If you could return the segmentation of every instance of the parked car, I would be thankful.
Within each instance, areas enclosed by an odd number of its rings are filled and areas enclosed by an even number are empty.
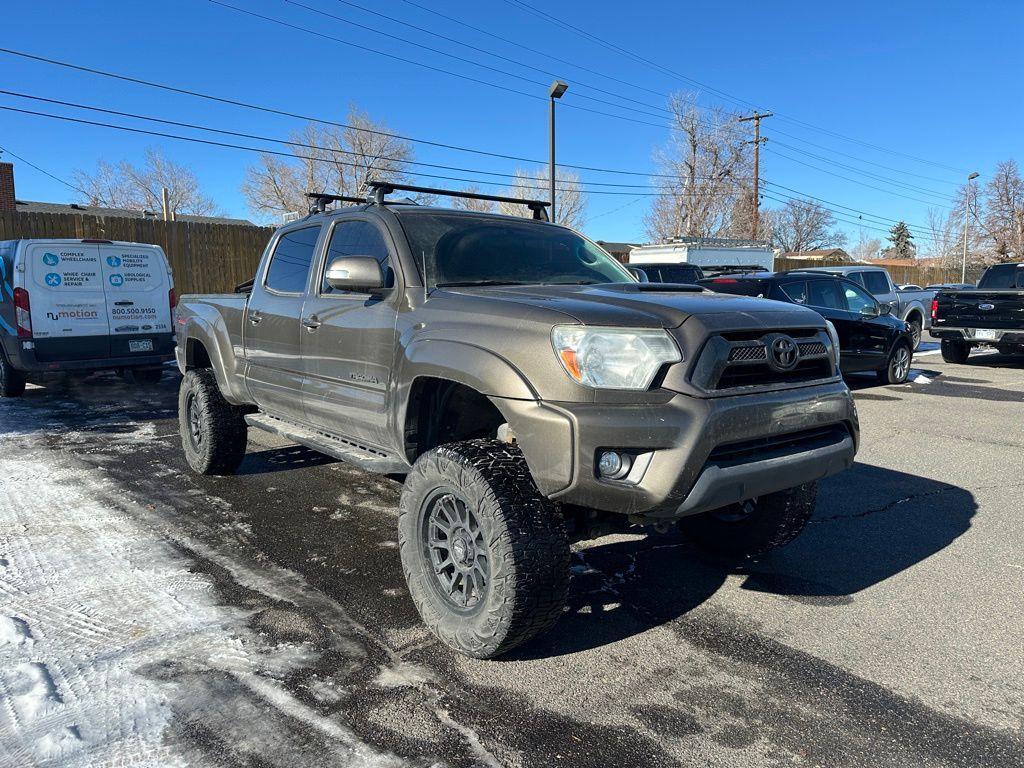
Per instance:
[[[944,361],[958,363],[965,362],[972,348],[980,346],[993,347],[1003,354],[1024,353],[1024,262],[992,265],[985,271],[976,289],[962,290],[942,290],[936,296],[932,305],[932,336],[941,340],[941,351]]]
[[[678,264],[640,263],[631,263],[627,266],[630,270],[637,269],[642,270],[650,282],[661,283],[693,284],[705,277],[701,267],[693,264],[682,263]]]
[[[977,286],[972,283],[944,283],[940,284],[931,284],[925,287],[928,290],[968,290],[973,289]]]
[[[900,291],[917,290],[923,290],[921,286],[916,284],[899,284],[898,287]]]
[[[895,285],[885,268],[861,266],[836,266],[807,268],[799,271],[817,271],[845,277],[863,287],[876,298],[879,302],[890,306],[892,314],[910,325],[914,340],[914,351],[919,347],[923,331],[929,329],[931,324],[930,306],[935,294],[933,290],[902,290]]]
[[[907,323],[893,316],[889,305],[880,303],[858,284],[849,279],[823,272],[797,271],[791,272],[734,275],[702,280],[700,284],[716,292],[761,297],[796,304],[814,309],[834,326],[839,341],[841,370],[845,374],[868,371],[874,371],[881,382],[888,384],[900,384],[907,380],[912,360],[913,334]]]
[[[249,293],[185,296],[178,307],[181,435],[186,462],[198,473],[231,474],[244,458],[248,426],[264,429],[372,471],[405,476],[398,522],[400,553],[409,590],[423,620],[443,642],[470,656],[485,658],[502,653],[551,626],[561,614],[568,587],[569,533],[582,539],[611,525],[679,523],[696,545],[741,558],[787,544],[805,526],[815,506],[815,483],[853,463],[859,426],[851,394],[840,377],[834,344],[822,316],[806,308],[744,297],[718,296],[694,286],[641,283],[602,249],[568,228],[537,220],[385,201],[393,190],[455,195],[461,193],[376,183],[371,201],[309,216],[278,229],[265,251]],[[540,218],[547,203],[526,201]]]
[[[161,248],[154,245],[104,240],[0,240],[0,397],[21,396],[27,382],[53,372],[84,372],[114,368],[126,373],[137,383],[154,383],[160,379],[162,363],[173,359],[174,339],[171,317],[175,296],[169,264]]]

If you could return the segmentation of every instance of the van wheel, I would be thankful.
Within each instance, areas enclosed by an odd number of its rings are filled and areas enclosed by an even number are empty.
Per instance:
[[[876,376],[882,384],[891,385],[902,384],[907,381],[911,367],[912,355],[910,348],[906,343],[900,342],[895,345],[888,358],[884,368],[876,371]]]
[[[162,378],[163,372],[163,368],[135,368],[126,370],[124,376],[125,380],[131,384],[143,386],[152,386],[158,384]]]
[[[698,548],[718,555],[735,558],[755,557],[790,543],[802,532],[814,511],[816,503],[816,483],[812,482],[719,509],[683,518],[678,523],[680,530]]]
[[[222,396],[212,369],[194,369],[186,372],[179,389],[179,425],[184,453],[188,464],[197,473],[207,475],[227,475],[235,472],[243,459],[246,451],[248,427],[244,419],[245,409],[229,404]]]
[[[468,656],[487,659],[506,652],[553,626],[563,611],[568,591],[570,549],[564,520],[557,506],[538,492],[519,448],[494,440],[475,440],[445,445],[423,454],[415,463],[402,492],[399,515],[399,541],[402,564],[412,598],[424,622],[442,642]]]
[[[945,362],[962,364],[967,361],[971,348],[970,344],[958,339],[942,339],[940,344],[942,357]]]
[[[0,351],[0,397],[18,397],[24,394],[26,386],[26,379],[23,373],[13,368],[4,354]]]

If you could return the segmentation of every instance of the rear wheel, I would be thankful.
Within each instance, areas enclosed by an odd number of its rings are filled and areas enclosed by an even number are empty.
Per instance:
[[[8,361],[3,352],[0,352],[0,397],[19,397],[24,393],[26,386],[26,379],[23,373],[15,369]]]
[[[906,343],[900,342],[895,345],[887,360],[885,368],[875,372],[881,383],[890,385],[906,383],[911,366],[912,356],[911,349]]]
[[[247,425],[244,419],[245,410],[226,401],[220,391],[212,369],[195,369],[185,372],[179,391],[179,425],[184,454],[189,465],[196,473],[207,475],[220,475],[233,474],[243,460],[247,442]]]
[[[922,333],[923,325],[921,320],[915,316],[907,321],[912,335],[912,350],[917,351],[920,345],[922,338]]]
[[[736,504],[681,519],[677,524],[685,536],[700,549],[728,557],[754,557],[788,544],[800,534],[814,512],[816,501],[816,483],[809,483]]]
[[[475,659],[498,656],[551,627],[560,617],[568,593],[570,552],[565,523],[556,505],[538,492],[521,453],[516,447],[495,440],[474,440],[441,446],[420,456],[406,480],[399,511],[399,540],[402,563],[411,596],[424,622],[444,643]]]
[[[162,378],[163,372],[162,368],[137,368],[125,370],[124,379],[129,383],[144,386],[152,386],[158,384]]]
[[[941,339],[941,354],[944,361],[952,363],[964,363],[968,359],[971,348],[970,344],[958,339]]]

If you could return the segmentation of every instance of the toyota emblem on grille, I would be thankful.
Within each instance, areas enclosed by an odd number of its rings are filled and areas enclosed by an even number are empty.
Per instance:
[[[779,371],[788,371],[793,369],[799,361],[799,349],[797,344],[791,337],[779,335],[772,339],[769,344],[769,361],[771,366]]]

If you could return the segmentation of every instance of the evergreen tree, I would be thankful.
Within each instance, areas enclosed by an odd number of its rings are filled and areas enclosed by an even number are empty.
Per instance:
[[[916,246],[913,240],[913,236],[905,222],[900,221],[890,229],[889,241],[892,243],[892,247],[888,250],[888,254],[895,258],[914,258],[916,253]]]

